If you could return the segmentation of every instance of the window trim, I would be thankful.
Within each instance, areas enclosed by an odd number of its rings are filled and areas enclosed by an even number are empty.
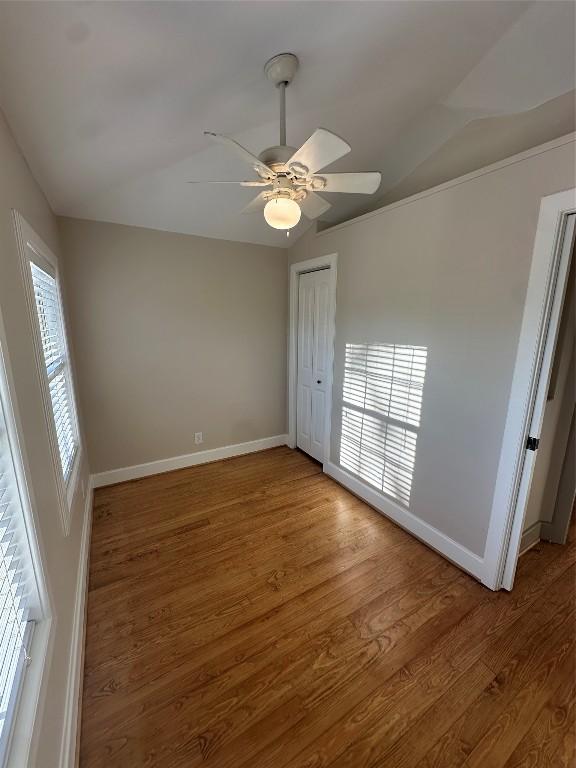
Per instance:
[[[72,505],[77,488],[79,469],[82,459],[82,446],[78,421],[74,376],[69,350],[67,327],[61,290],[57,258],[30,226],[18,211],[14,210],[13,215],[31,329],[43,407],[48,433],[62,527],[65,536],[70,534]],[[73,463],[67,478],[63,474],[48,379],[41,338],[32,278],[31,261],[54,278],[61,312],[61,318],[70,385],[69,395],[72,407],[72,417],[76,448]]]

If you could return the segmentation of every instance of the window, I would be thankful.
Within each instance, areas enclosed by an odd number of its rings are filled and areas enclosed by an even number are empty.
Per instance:
[[[58,492],[63,530],[67,535],[70,529],[70,514],[75,489],[79,463],[80,446],[71,367],[69,358],[58,276],[56,258],[20,215],[15,211],[15,223],[32,326],[32,330],[43,401],[49,434],[55,479]]]
[[[346,344],[340,459],[341,466],[357,475],[404,506],[409,507],[414,469],[427,357],[426,347],[386,344]]]
[[[75,421],[70,383],[70,373],[62,319],[62,313],[57,284],[53,276],[39,267],[36,263],[31,262],[32,281],[44,360],[48,382],[62,472],[65,482],[69,478],[77,448]]]
[[[0,389],[0,766],[5,765],[14,716],[24,675],[29,657],[29,651],[34,623],[33,618],[38,618],[39,603],[31,552],[27,539],[22,498],[16,464],[18,458],[8,429],[9,417],[6,390],[2,379]],[[0,369],[0,377],[5,372]]]

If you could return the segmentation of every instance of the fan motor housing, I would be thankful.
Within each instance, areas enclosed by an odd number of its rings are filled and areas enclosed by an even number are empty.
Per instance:
[[[296,152],[296,148],[285,145],[277,145],[264,150],[257,156],[261,161],[274,170],[278,170],[274,166],[284,166],[288,161]]]

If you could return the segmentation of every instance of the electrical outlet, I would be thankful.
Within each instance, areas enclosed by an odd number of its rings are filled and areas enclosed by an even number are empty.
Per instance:
[[[203,440],[203,433],[201,432],[196,432],[194,437],[194,441],[196,445],[202,444]]]

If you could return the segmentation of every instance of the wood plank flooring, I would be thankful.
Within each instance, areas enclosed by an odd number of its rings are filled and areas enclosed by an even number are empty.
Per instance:
[[[81,739],[81,768],[197,767],[232,768],[528,768],[575,765],[575,594],[576,546],[539,545],[522,557],[514,593],[491,593],[322,474],[318,465],[299,452],[279,448],[101,489],[95,491]]]

